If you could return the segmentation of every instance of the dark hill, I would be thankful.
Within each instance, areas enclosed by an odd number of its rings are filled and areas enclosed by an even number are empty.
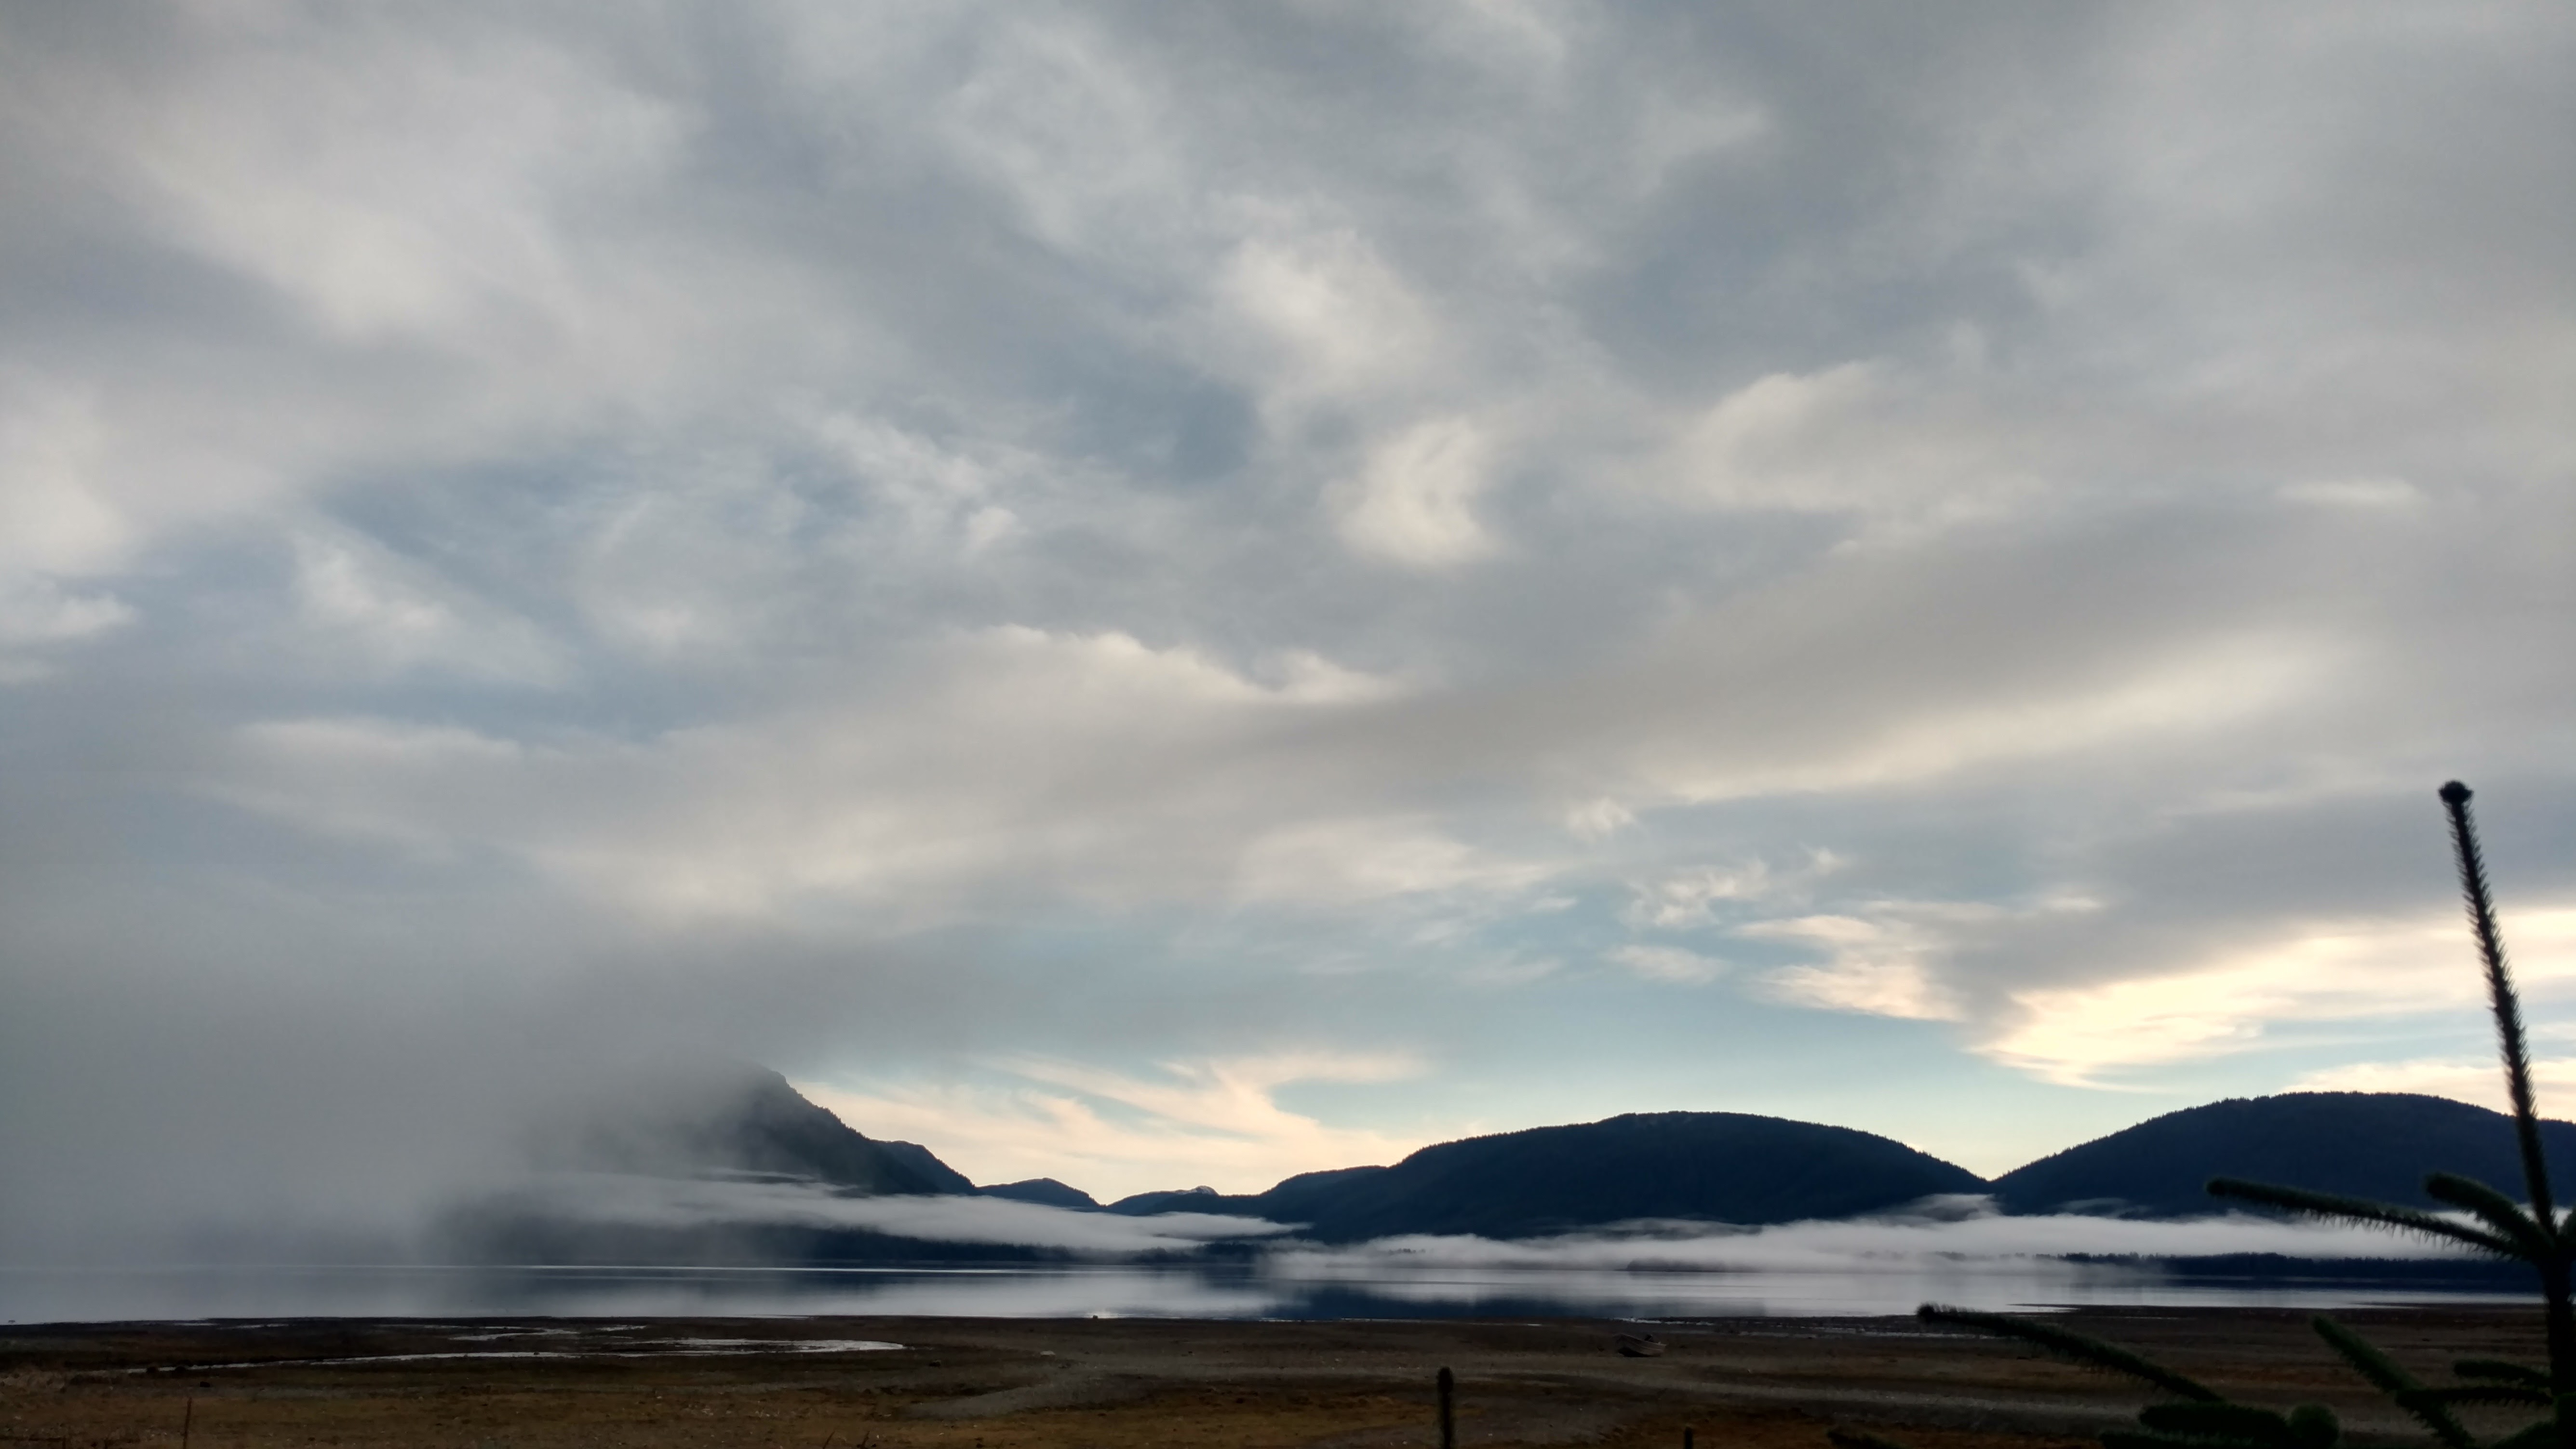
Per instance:
[[[1063,1255],[993,1244],[947,1243],[759,1220],[663,1225],[619,1220],[616,1200],[571,1202],[559,1194],[564,1182],[587,1183],[581,1191],[616,1195],[650,1189],[618,1177],[706,1180],[803,1180],[855,1195],[973,1194],[973,1184],[918,1144],[870,1139],[799,1094],[776,1072],[753,1067],[701,1064],[620,1079],[552,1110],[527,1142],[535,1176],[527,1186],[454,1203],[432,1223],[427,1247],[452,1261],[549,1264],[1032,1261]]]
[[[983,1195],[1072,1209],[1093,1209],[1100,1205],[1088,1194],[1052,1178],[1035,1178],[1011,1183],[986,1186],[976,1189]]]
[[[2234,1099],[2178,1111],[2033,1162],[1997,1179],[1992,1187],[2004,1212],[2122,1211],[2151,1216],[2202,1216],[2231,1206],[2208,1196],[2203,1185],[2214,1175],[2247,1178],[2314,1190],[2430,1207],[2421,1185],[2426,1174],[2439,1170],[2480,1179],[2521,1198],[2523,1177],[2509,1116],[2443,1098],[2412,1094],[2295,1093],[2254,1099]],[[2576,1124],[2549,1122],[2542,1127],[2555,1181],[2576,1161]]]
[[[809,1179],[867,1194],[966,1194],[976,1191],[971,1182],[917,1143],[873,1140],[850,1128],[829,1111],[803,1098],[776,1072],[754,1067],[711,1067],[630,1083],[608,1098],[558,1117],[534,1142],[537,1165],[669,1176],[750,1173]]]
[[[1744,1114],[1672,1112],[1621,1116],[1597,1123],[1540,1128],[1440,1144],[1420,1150],[1394,1166],[1345,1169],[1290,1178],[1264,1194],[1155,1193],[1120,1201],[1112,1209],[1120,1212],[1208,1211],[1305,1224],[1310,1238],[1339,1243],[1405,1233],[1472,1234],[1496,1238],[1527,1237],[1641,1218],[1691,1219],[1749,1225],[1849,1216],[1894,1208],[1930,1195],[1984,1192],[1986,1184],[1970,1172],[1885,1138],[1854,1130]]]

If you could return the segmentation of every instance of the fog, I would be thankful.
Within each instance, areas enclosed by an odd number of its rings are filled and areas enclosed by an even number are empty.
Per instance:
[[[2078,1215],[2007,1216],[1978,1212],[1909,1219],[1894,1217],[1736,1228],[1687,1223],[1639,1223],[1540,1239],[1500,1242],[1472,1237],[1402,1235],[1342,1249],[1290,1244],[1270,1254],[1274,1272],[1367,1280],[1373,1274],[1448,1267],[1919,1275],[1927,1271],[2027,1273],[2036,1260],[2082,1256],[2184,1258],[2231,1254],[2271,1254],[2300,1259],[2371,1261],[2470,1258],[2456,1245],[2365,1227],[2285,1221],[2238,1214],[2169,1221]]]
[[[1219,1239],[1256,1239],[1289,1231],[1283,1225],[1239,1217],[1183,1213],[1131,1216],[1070,1210],[998,1198],[946,1196],[852,1196],[812,1183],[677,1180],[598,1174],[556,1174],[510,1195],[507,1206],[580,1223],[667,1228],[750,1227],[860,1229],[893,1237],[944,1243],[1007,1245],[1106,1257],[1187,1251]]]

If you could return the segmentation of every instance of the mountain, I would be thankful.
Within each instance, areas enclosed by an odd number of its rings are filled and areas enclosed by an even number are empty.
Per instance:
[[[1100,1205],[1089,1194],[1051,1178],[1036,1178],[1005,1184],[983,1186],[975,1190],[982,1195],[1072,1209],[1094,1209]]]
[[[2231,1207],[2203,1189],[2210,1177],[2228,1176],[2425,1207],[2436,1206],[2422,1191],[2423,1177],[2436,1170],[2477,1178],[2521,1199],[2523,1175],[2510,1117],[2453,1100],[2415,1094],[2296,1093],[2249,1099],[2232,1099],[2167,1114],[2015,1169],[1991,1184],[2000,1206],[2006,1213],[2121,1212],[2145,1216],[2200,1216]],[[2576,1165],[2576,1124],[2547,1121],[2542,1128],[2555,1182],[2570,1182],[2566,1168]]]
[[[1547,1127],[1445,1143],[1422,1149],[1390,1167],[1350,1168],[1289,1178],[1263,1194],[1230,1196],[1200,1191],[1144,1194],[1110,1205],[1118,1213],[1202,1211],[1304,1224],[1306,1237],[1344,1243],[1403,1233],[1472,1234],[1499,1238],[1537,1236],[1631,1219],[1677,1218],[1753,1225],[1850,1216],[1892,1209],[1931,1195],[1983,1192],[1987,1185],[1969,1171],[1882,1137],[1849,1129],[1744,1114],[1672,1112],[1626,1115],[1590,1124]]]
[[[546,1111],[525,1144],[533,1175],[518,1185],[451,1204],[430,1227],[430,1250],[453,1261],[564,1264],[634,1263],[757,1264],[812,1262],[1038,1261],[1063,1255],[1005,1244],[939,1242],[775,1218],[760,1212],[707,1216],[704,1203],[734,1192],[752,1207],[766,1206],[763,1188],[784,1182],[820,1184],[844,1196],[973,1194],[975,1185],[919,1144],[871,1139],[800,1095],[777,1073],[749,1066],[699,1064],[617,1079]]]
[[[532,1140],[532,1154],[543,1167],[674,1177],[743,1173],[813,1180],[865,1194],[972,1194],[972,1182],[916,1143],[870,1139],[799,1095],[779,1073],[757,1067],[704,1067],[646,1081],[633,1082],[558,1116]]]

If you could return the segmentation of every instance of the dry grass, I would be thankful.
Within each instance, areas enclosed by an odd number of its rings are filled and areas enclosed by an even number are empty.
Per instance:
[[[195,1449],[634,1446],[638,1449],[1018,1449],[1149,1446],[1390,1446],[1433,1442],[1432,1376],[1441,1364],[1458,1371],[1463,1445],[1677,1446],[1687,1425],[1702,1445],[1821,1449],[1826,1422],[1861,1422],[1924,1449],[2052,1449],[2080,1444],[2137,1405],[2128,1386],[2036,1358],[2012,1344],[1927,1331],[1908,1320],[1745,1320],[1665,1327],[1666,1357],[1624,1360],[1610,1350],[1614,1324],[1556,1320],[1321,1323],[875,1319],[657,1322],[651,1324],[306,1322],[253,1327],[122,1325],[14,1329],[0,1341],[0,1448],[167,1449]],[[2079,1315],[2086,1330],[2134,1346],[2256,1402],[2330,1401],[2366,1442],[2413,1439],[2376,1399],[2339,1371],[2294,1313],[2105,1311]],[[2465,1355],[2529,1356],[2538,1328],[2529,1310],[2446,1310],[2350,1315],[2420,1372]],[[762,1339],[758,1352],[694,1357],[673,1349],[681,1338]],[[892,1339],[900,1352],[798,1353],[799,1341]],[[444,1353],[486,1356],[395,1360],[387,1355]]]

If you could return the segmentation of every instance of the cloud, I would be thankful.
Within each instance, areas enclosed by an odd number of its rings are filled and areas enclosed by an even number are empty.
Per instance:
[[[1245,899],[1309,902],[1344,902],[1463,889],[1494,891],[1526,887],[1546,878],[1546,867],[1535,862],[1491,859],[1417,819],[1323,821],[1267,833],[1245,847],[1234,890]]]
[[[335,654],[327,666],[346,673],[434,668],[504,682],[541,686],[561,684],[563,668],[558,649],[535,628],[460,591],[364,539],[314,532],[295,537],[296,593],[302,616],[320,645]]]
[[[572,1221],[663,1228],[691,1228],[751,1225],[863,1230],[895,1237],[937,1242],[1021,1246],[1102,1255],[1130,1255],[1191,1249],[1218,1239],[1260,1238],[1287,1231],[1283,1226],[1255,1219],[1207,1214],[1169,1213],[1135,1217],[1074,1211],[1005,1199],[978,1197],[847,1196],[811,1183],[708,1180],[581,1174],[545,1179],[513,1195],[511,1204]]]
[[[1805,864],[1776,873],[1768,860],[1757,858],[1727,866],[1708,866],[1673,874],[1661,880],[1632,886],[1635,897],[1626,914],[1632,926],[1676,929],[1713,923],[1721,905],[1745,906],[1785,897],[1794,898],[1810,891],[1816,881],[1846,864],[1830,850],[1810,850]]]
[[[1301,1083],[1388,1083],[1421,1075],[1421,1064],[1406,1057],[1322,1052],[1166,1065],[1152,1076],[1130,1075],[1071,1062],[1023,1059],[991,1064],[1010,1081],[992,1086],[935,1083],[852,1089],[810,1084],[801,1090],[869,1134],[933,1141],[944,1158],[984,1184],[1053,1176],[1107,1201],[1141,1192],[1208,1185],[1230,1193],[1258,1192],[1297,1172],[1399,1160],[1425,1141],[1365,1128],[1334,1127],[1278,1104],[1279,1089]]]
[[[1917,1020],[1954,1020],[1963,1014],[1927,960],[1935,939],[1921,928],[1900,920],[1871,920],[1848,916],[1814,916],[1761,922],[1737,929],[1748,938],[1799,941],[1830,953],[1826,963],[1780,968],[1763,977],[1763,988],[1780,999],[1800,1005]]]
[[[2125,1125],[2052,1083],[2212,1096],[2463,1051],[2425,1012],[2477,1012],[2455,965],[2401,970],[2369,937],[2432,953],[2448,884],[2430,787],[2455,773],[2478,785],[2538,1020],[2561,1011],[2546,920],[2565,909],[2576,690],[2570,657],[2576,326],[2565,226],[2531,182],[2564,168],[2570,23],[2554,11],[2300,16],[2216,9],[1841,18],[1494,6],[1236,8],[1178,27],[1130,9],[678,2],[633,25],[573,5],[460,3],[399,14],[273,6],[21,7],[0,25],[0,832],[0,1034],[0,1221],[80,1223],[49,1183],[98,1182],[159,1213],[157,1102],[184,1104],[227,1203],[414,1175],[391,1155],[434,1102],[460,1124],[513,1109],[447,1094],[457,1071],[515,1083],[691,1038],[911,1112],[915,1136],[1091,1182],[1254,1184],[1469,1128],[1687,1105],[1857,1118],[1940,1110],[1943,1153],[1988,1161],[2025,1134]],[[1433,1064],[1401,1080],[1263,1086],[1241,1132],[1163,1127],[1127,1084],[1322,1047]],[[1675,950],[1733,967],[1690,993],[1635,978],[1639,960],[1697,973]],[[2029,1111],[1973,1110],[1997,1061],[2026,1075]],[[1919,1087],[1892,1104],[1856,1095],[1853,1053]],[[1071,1063],[1089,1085],[1011,1076],[990,1062]]]
[[[1471,510],[1475,499],[1489,484],[1489,445],[1481,430],[1465,420],[1453,418],[1419,423],[1372,449],[1357,479],[1343,488],[1338,501],[1338,524],[1344,539],[1359,551],[1414,566],[1437,567],[1470,561],[1493,553],[1498,546]]]
[[[1980,1048],[1994,1058],[2053,1080],[2080,1084],[2117,1070],[2245,1049],[2279,1023],[2368,1020],[2446,1009],[2473,1017],[2484,994],[2460,925],[2451,919],[2318,928],[2184,972],[2070,988],[2028,991],[2016,997],[2017,1021]],[[2516,974],[2525,984],[2543,989],[2576,974],[2576,911],[2561,907],[2517,912],[2512,928]],[[2389,1070],[2354,1064],[2364,1077]]]
[[[1598,842],[1637,822],[1634,813],[1619,802],[1608,797],[1597,797],[1568,808],[1565,815],[1565,826],[1569,833],[1586,842]]]
[[[1695,985],[1712,981],[1728,972],[1729,963],[1678,947],[1632,944],[1611,950],[1609,957],[1615,964],[1645,980],[1674,984]]]
[[[1652,1268],[1734,1272],[1858,1272],[1881,1275],[1918,1271],[1935,1262],[1966,1271],[2025,1271],[2033,1259],[2077,1254],[2170,1257],[2260,1253],[2311,1259],[2416,1259],[2467,1256],[2449,1247],[2372,1228],[2288,1222],[2230,1215],[2176,1222],[2070,1216],[2012,1217],[1972,1213],[1911,1220],[1901,1216],[1713,1231],[1701,1224],[1630,1224],[1615,1229],[1512,1242],[1463,1237],[1405,1236],[1342,1249],[1297,1247],[1271,1254],[1272,1269],[1285,1275],[1334,1276],[1469,1266],[1562,1269]]]
[[[2417,1093],[2446,1097],[2508,1113],[2512,1107],[2501,1067],[2496,1061],[2459,1058],[2421,1058],[2397,1061],[2348,1063],[2305,1073],[2293,1081],[2291,1088],[2304,1091]],[[2536,1058],[2529,1064],[2535,1089],[2546,1089],[2556,1101],[2544,1101],[2544,1114],[2563,1113],[2560,1094],[2576,1090],[2576,1058]]]
[[[916,913],[936,913],[961,891],[986,890],[1039,872],[1087,894],[1169,896],[1226,882],[1253,899],[1342,901],[1472,886],[1506,889],[1536,876],[1527,864],[1489,860],[1418,821],[1328,819],[1275,827],[1266,802],[1208,789],[1184,761],[1251,750],[1279,716],[1363,708],[1388,686],[1313,655],[1290,655],[1266,684],[1185,648],[1155,649],[1121,633],[1077,638],[1013,626],[930,645],[915,664],[916,686],[894,701],[858,696],[763,720],[692,728],[644,742],[579,734],[532,741],[375,718],[282,719],[243,727],[224,797],[333,834],[505,851],[558,878],[668,913],[763,913],[810,893],[881,898],[910,891]],[[1163,752],[1150,762],[1131,753],[1148,736]],[[415,625],[443,629],[444,615],[418,613]]]

